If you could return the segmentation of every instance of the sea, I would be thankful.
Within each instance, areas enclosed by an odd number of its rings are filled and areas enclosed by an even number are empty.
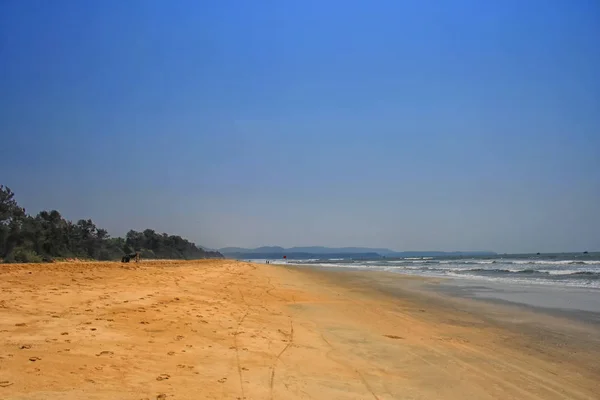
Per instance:
[[[361,259],[345,258],[328,258],[293,260],[269,260],[271,264],[304,265],[328,268],[338,268],[389,272],[403,274],[477,281],[492,281],[500,283],[541,285],[600,289],[600,252],[590,253],[532,254],[508,254],[489,256],[461,257],[418,257],[396,258]],[[263,262],[267,260],[252,260],[256,262]]]

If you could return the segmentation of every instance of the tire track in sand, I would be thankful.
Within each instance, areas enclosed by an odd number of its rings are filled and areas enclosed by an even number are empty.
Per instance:
[[[239,320],[234,335],[234,344],[236,355],[236,360],[241,392],[242,396],[242,399],[245,399],[245,395],[243,383],[242,370],[240,362],[239,354],[239,350],[238,337],[241,325],[247,316],[249,312],[250,307],[246,301],[244,296],[240,288],[238,286],[238,290],[242,299],[242,300],[246,307],[246,310],[242,316]]]
[[[247,310],[242,317],[240,319],[237,326],[236,331],[234,334],[234,345],[236,353],[236,360],[238,373],[239,377],[240,387],[242,395],[242,399],[245,399],[245,396],[243,384],[242,372],[239,355],[239,348],[237,336],[238,336],[240,327],[244,320],[248,314]]]
[[[335,349],[330,343],[324,336],[321,332],[321,337],[324,342],[329,346],[330,350],[327,354],[326,357],[332,361],[343,366],[344,367],[352,371],[358,375],[366,389],[368,390],[375,400],[379,400],[379,397],[375,393],[359,370],[351,367],[345,363],[334,359],[329,356],[331,352],[335,351]]]
[[[273,363],[271,367],[271,373],[269,387],[270,385],[270,399],[273,399],[273,389],[275,374],[276,367],[277,363],[280,359],[284,352],[293,344],[294,338],[294,331],[293,322],[290,318],[290,339],[286,345],[280,352],[277,356]]]

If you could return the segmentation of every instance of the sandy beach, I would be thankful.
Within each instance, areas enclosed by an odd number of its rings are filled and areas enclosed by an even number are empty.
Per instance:
[[[0,265],[0,399],[382,399],[598,399],[600,391],[600,326],[554,315],[444,295],[426,288],[437,284],[435,280],[382,273],[319,270],[221,260],[198,261],[145,261],[125,267],[117,262]]]

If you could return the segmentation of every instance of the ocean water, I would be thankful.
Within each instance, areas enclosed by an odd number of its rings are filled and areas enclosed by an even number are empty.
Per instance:
[[[600,253],[566,253],[564,254],[534,255],[504,255],[480,257],[420,257],[398,258],[358,259],[349,258],[345,259],[275,260],[270,260],[274,264],[309,265],[330,268],[348,268],[390,272],[415,275],[513,283],[519,283],[600,289]]]

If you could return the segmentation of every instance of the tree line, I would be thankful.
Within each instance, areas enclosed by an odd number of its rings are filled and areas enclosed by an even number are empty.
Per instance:
[[[75,223],[67,220],[56,210],[39,212],[36,216],[28,215],[25,209],[18,205],[10,188],[0,184],[0,262],[49,262],[56,259],[77,258],[100,260],[118,260],[124,255],[139,251],[143,258],[166,259],[188,259],[219,258],[223,256],[219,253],[205,250],[179,236],[158,233],[148,228],[141,233],[130,229],[125,238],[119,237],[111,238],[106,230],[96,226],[91,219],[81,219]]]

